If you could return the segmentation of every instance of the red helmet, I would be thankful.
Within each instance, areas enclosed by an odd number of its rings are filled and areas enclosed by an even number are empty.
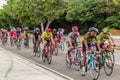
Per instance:
[[[51,31],[50,27],[49,29],[48,27],[46,30],[47,33],[50,33]]]
[[[72,31],[78,31],[78,27],[77,26],[73,26],[72,29]]]

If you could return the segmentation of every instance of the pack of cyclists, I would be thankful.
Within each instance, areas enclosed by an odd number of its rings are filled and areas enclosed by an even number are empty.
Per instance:
[[[67,44],[67,54],[72,56],[73,58],[74,59],[72,59],[74,63],[76,63],[75,59],[74,58],[75,58],[75,54],[70,54],[70,52],[74,47],[79,45],[80,46],[83,48],[79,50],[82,52],[83,58],[81,65],[82,63],[82,73],[84,76],[86,69],[86,54],[90,54],[93,50],[96,50],[98,55],[102,54],[102,50],[105,49],[109,49],[110,51],[112,50],[112,46],[115,46],[115,42],[111,35],[111,34],[108,27],[105,28],[104,27],[100,33],[97,28],[93,27],[90,27],[83,37],[80,35],[79,30],[77,26],[73,26],[70,33],[68,35],[66,40]],[[59,42],[60,42],[60,41],[64,35],[64,29],[58,28],[58,30],[54,28],[55,29],[46,28],[46,30],[45,31],[41,33],[39,28],[35,28],[33,31],[33,55],[35,52],[35,47],[37,43],[37,41],[39,46],[42,41],[43,45],[43,50],[44,50],[47,44],[51,44],[56,45],[56,41]],[[29,30],[27,26],[24,30],[24,34],[23,35],[20,33],[22,33],[20,27],[15,28],[11,29],[9,33],[10,36],[10,40],[15,39],[17,40],[15,41],[20,41],[22,40],[22,36],[23,36],[24,36],[24,40],[29,39],[28,36],[29,38]],[[0,36],[2,41],[5,37],[7,40],[8,35],[8,31],[4,29],[1,29]],[[94,49],[95,48],[91,45],[94,43],[96,48]],[[66,57],[69,58],[69,57],[70,56]],[[97,60],[97,57],[96,58]]]

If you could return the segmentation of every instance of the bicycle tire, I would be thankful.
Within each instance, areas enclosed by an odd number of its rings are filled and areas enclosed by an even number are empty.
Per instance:
[[[47,57],[48,64],[51,64],[52,60],[52,52],[50,47],[50,51],[49,49]]]
[[[106,55],[104,57],[104,70],[106,75],[109,76],[112,74],[113,70],[113,66],[111,57],[105,57]],[[110,70],[107,70],[108,69]]]
[[[21,43],[19,42],[17,42],[17,49],[20,50],[21,50]]]
[[[47,56],[48,65],[49,64],[51,64],[52,60],[52,56]]]
[[[56,56],[58,55],[58,48],[56,47],[54,51],[53,51]]]
[[[60,42],[60,47],[61,45],[60,49],[61,47],[61,51],[64,51],[64,43],[62,42]]]
[[[70,69],[72,65],[72,61],[70,57],[69,62],[67,58],[69,55],[67,53],[65,59],[66,57],[66,65],[68,68],[69,69]]]
[[[40,47],[37,47],[37,53],[36,51],[37,55],[38,59],[41,55],[40,52],[41,52]]]
[[[80,65],[81,61],[81,53],[78,49],[76,55],[76,60]]]
[[[109,56],[111,56],[112,62],[112,66],[114,66],[115,62],[114,50],[113,52],[109,52]]]
[[[45,50],[42,50],[42,61],[45,62],[46,60]]]
[[[97,80],[98,79],[100,74],[99,63],[95,60],[94,59],[92,63],[91,63],[89,71],[90,71],[90,75],[92,79],[93,80]],[[96,69],[97,68],[99,69]]]

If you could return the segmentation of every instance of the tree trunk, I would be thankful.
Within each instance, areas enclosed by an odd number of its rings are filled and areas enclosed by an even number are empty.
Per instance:
[[[44,26],[42,21],[41,24],[41,31],[44,32]]]
[[[46,28],[48,28],[52,21],[48,20],[48,22]]]

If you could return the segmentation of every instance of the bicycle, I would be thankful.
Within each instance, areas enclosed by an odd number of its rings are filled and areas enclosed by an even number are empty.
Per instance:
[[[24,44],[25,48],[29,48],[29,38],[25,38],[27,39],[24,39]]]
[[[2,40],[2,44],[4,47],[7,42],[7,38],[3,37]]]
[[[59,45],[59,48],[62,50],[60,51],[64,51],[64,38],[61,38]]]
[[[14,46],[15,40],[14,38],[10,38],[11,47],[12,46]]]
[[[96,52],[96,46],[95,42],[92,41],[91,47],[92,46],[94,50],[89,54],[86,54],[86,72],[90,71],[88,72],[90,72],[90,77],[91,75],[92,80],[97,80],[99,77],[100,73],[99,64],[97,60],[96,59],[97,50]],[[80,64],[80,68],[79,72],[80,70],[80,74],[81,74],[82,66],[82,64]],[[81,59],[80,63],[82,62],[83,57],[81,57]]]
[[[45,49],[42,50],[42,61],[45,62],[47,58],[48,65],[49,64],[51,64],[52,60],[52,46],[50,45],[52,45],[50,41],[49,44],[48,42],[45,48]]]
[[[39,58],[41,55],[40,51],[41,53],[41,51],[39,43],[39,41],[36,41],[35,52],[34,56],[37,56]]]
[[[111,75],[113,71],[114,61],[115,61],[114,54],[113,55],[114,50],[112,51],[104,50],[103,49],[102,54],[99,58],[100,65],[101,64],[102,64],[102,66],[99,67],[101,68],[103,66],[104,70],[106,75],[109,76]],[[112,61],[112,56],[114,59]],[[101,56],[101,60],[100,58]]]
[[[75,66],[79,66],[81,63],[80,64],[81,59],[80,61],[81,57],[80,47],[79,47],[75,45],[75,46],[70,52],[70,54],[66,54],[66,64],[69,69],[70,69],[73,63]]]
[[[21,47],[21,40],[19,38],[18,41],[16,43],[17,49],[19,49],[20,51]]]

